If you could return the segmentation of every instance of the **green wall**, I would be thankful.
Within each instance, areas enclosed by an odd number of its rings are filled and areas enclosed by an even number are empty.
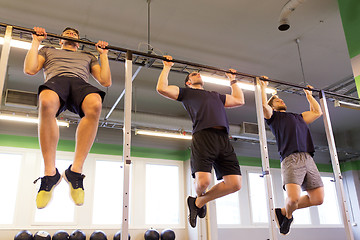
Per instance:
[[[175,150],[151,148],[139,147],[131,147],[131,156],[135,157],[152,158],[185,161],[190,158],[190,150]],[[33,137],[10,135],[0,135],[0,146],[34,149],[39,149],[38,137]],[[118,156],[123,154],[123,149],[122,145],[108,144],[94,143],[90,153],[109,155],[114,155]],[[256,157],[238,156],[239,163],[243,166],[250,166],[261,167],[261,159]],[[59,151],[74,152],[75,146],[75,141],[69,140],[60,140],[57,148]],[[341,164],[342,171],[356,170],[360,170],[360,161],[353,161]],[[331,164],[316,164],[320,172],[332,172],[332,168]],[[277,159],[270,159],[270,168],[280,168],[280,161]]]
[[[360,54],[360,0],[338,0],[339,8],[345,35],[348,47],[350,58],[352,58]]]

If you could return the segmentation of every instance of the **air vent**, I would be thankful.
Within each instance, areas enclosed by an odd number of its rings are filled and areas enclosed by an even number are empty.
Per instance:
[[[33,92],[19,91],[20,90],[7,89],[6,91],[5,104],[6,106],[17,107],[27,108],[36,109],[37,107],[37,94]]]
[[[254,123],[247,122],[243,122],[241,126],[241,134],[247,136],[257,136],[257,138],[259,133],[258,128],[258,124]],[[274,139],[274,136],[268,126],[265,123],[265,127],[266,137],[269,139]]]

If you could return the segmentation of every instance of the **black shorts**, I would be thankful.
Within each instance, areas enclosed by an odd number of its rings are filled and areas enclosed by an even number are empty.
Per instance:
[[[60,107],[56,115],[57,117],[61,113],[67,109],[72,112],[79,115],[81,118],[84,117],[84,114],[81,107],[83,101],[88,94],[94,93],[98,93],[101,97],[103,102],[105,96],[105,92],[104,92],[81,79],[81,78],[61,76],[57,76],[50,79],[43,84],[39,86],[38,92],[38,96],[40,95],[41,91],[45,89],[49,89],[57,93],[59,97],[60,101]]]
[[[211,172],[213,166],[218,180],[222,180],[223,176],[232,175],[241,175],[239,163],[233,148],[229,140],[229,137],[226,130],[222,130],[218,129],[208,128],[199,131],[193,134],[191,146],[191,160],[190,158],[192,175],[195,179],[195,172]]]

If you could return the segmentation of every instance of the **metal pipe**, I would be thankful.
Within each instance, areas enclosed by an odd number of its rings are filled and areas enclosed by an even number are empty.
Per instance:
[[[259,78],[254,79],[255,89],[255,97],[256,107],[258,126],[260,145],[261,156],[262,164],[262,170],[265,182],[267,194],[267,203],[269,211],[268,214],[270,227],[269,228],[270,240],[277,240],[276,226],[275,217],[275,211],[274,204],[273,191],[270,172],[270,168],[268,152],[264,116],[262,104],[262,99]]]
[[[129,213],[129,196],[130,176],[131,154],[131,118],[132,96],[132,54],[129,50],[126,54],[125,73],[125,90],[124,113],[123,141],[123,158],[124,170],[123,193],[123,209],[122,224],[121,239],[128,239]]]
[[[300,89],[312,90],[314,92],[321,92],[321,89],[312,89],[299,85],[278,80],[272,79],[267,79],[254,75],[241,72],[236,72],[235,75],[244,77],[248,77],[253,79],[258,77],[259,79],[267,81],[273,83],[289,86]],[[160,60],[165,61],[169,61],[165,57],[156,55],[123,48],[118,47],[109,45],[106,49],[123,52],[127,52],[129,51],[134,55],[142,56]],[[174,59],[170,61],[176,63],[177,63],[203,69],[212,70],[217,72],[226,73],[230,73],[235,74],[227,70],[221,69],[216,67],[180,60]],[[77,39],[56,35],[57,34],[47,33],[47,35],[56,38],[62,39],[69,40],[80,43],[94,46],[96,43],[94,42]],[[11,26],[15,29],[34,34],[35,33],[33,29],[26,28],[7,24],[1,23],[0,22],[0,26],[4,27]],[[360,101],[360,99],[327,91],[324,91],[326,94],[347,99],[354,101]]]
[[[113,105],[109,112],[108,113],[105,117],[104,119],[107,120],[110,116],[124,95],[125,93],[125,87],[124,89],[116,101]],[[139,66],[136,71],[132,77],[132,81],[134,81],[134,80],[140,71],[142,67],[143,66]]]
[[[3,96],[3,91],[5,83],[6,76],[8,63],[8,60],[10,52],[10,46],[12,31],[12,27],[7,25],[4,40],[4,42],[1,53],[0,66],[0,105],[1,107]]]
[[[354,240],[351,223],[348,210],[347,201],[345,195],[343,183],[343,178],[341,173],[340,166],[338,159],[331,123],[328,109],[325,94],[323,90],[320,94],[320,100],[323,113],[323,117],[325,128],[331,159],[334,174],[336,190],[337,190],[337,194],[339,205],[341,211],[346,234],[346,240]]]

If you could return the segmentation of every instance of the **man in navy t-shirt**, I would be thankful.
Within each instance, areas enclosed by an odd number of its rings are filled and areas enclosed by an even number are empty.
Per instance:
[[[157,83],[157,91],[165,97],[182,102],[192,121],[193,125],[193,132],[191,147],[191,167],[192,175],[195,179],[196,198],[189,196],[187,200],[189,211],[189,222],[192,227],[196,227],[196,222],[197,216],[204,218],[206,214],[206,203],[210,201],[237,191],[241,189],[241,173],[239,164],[235,153],[228,136],[229,126],[225,110],[225,107],[236,107],[244,104],[244,99],[243,92],[236,83],[235,74],[227,74],[232,91],[231,95],[225,95],[214,92],[207,91],[203,89],[203,82],[200,74],[196,72],[190,73],[185,80],[185,88],[179,88],[178,86],[168,85],[168,76],[173,62],[163,61],[164,66]],[[222,181],[211,188],[209,191],[205,192],[211,181],[211,173],[212,167],[214,167],[217,179]],[[172,56],[165,56],[168,60],[172,60]]]
[[[280,155],[282,176],[283,180],[283,186],[287,193],[286,206],[283,208],[275,208],[276,219],[281,233],[285,235],[289,233],[291,224],[293,220],[292,214],[295,210],[308,207],[322,204],[324,197],[324,189],[320,174],[313,159],[314,151],[314,147],[310,131],[307,125],[311,123],[321,116],[322,112],[318,103],[314,98],[311,91],[303,89],[310,106],[310,111],[306,111],[301,114],[286,112],[287,108],[283,100],[276,95],[272,96],[268,102],[265,90],[268,82],[261,81],[261,85],[263,108],[264,116],[266,121],[276,138],[278,149]],[[301,196],[301,189],[307,191],[307,195]]]

